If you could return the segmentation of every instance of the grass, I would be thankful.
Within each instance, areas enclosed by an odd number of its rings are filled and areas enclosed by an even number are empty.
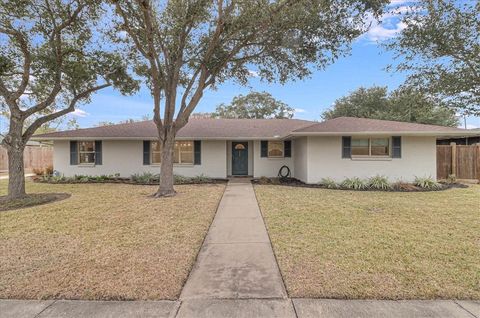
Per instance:
[[[146,300],[178,298],[182,287],[190,271],[213,216],[224,189],[224,185],[184,185],[175,187],[179,195],[171,198],[155,199],[149,197],[157,188],[150,186],[111,184],[70,184],[66,185],[36,184],[29,182],[27,186],[28,192],[72,193],[71,198],[61,201],[34,207],[14,210],[0,213],[0,298],[44,299],[49,298],[82,299],[137,299]],[[3,179],[0,183],[0,195],[5,195],[7,182]]]
[[[466,189],[454,189],[438,192],[406,193],[338,191],[325,189],[314,189],[280,186],[260,185],[255,187],[258,199],[286,285],[290,297],[338,298],[359,299],[435,299],[439,298],[480,299],[480,185],[473,185]]]
[[[0,212],[5,211],[23,208],[45,204],[57,201],[66,199],[70,197],[70,195],[65,193],[35,193],[33,194],[29,194],[24,198],[12,200],[7,198],[6,196],[0,196]]]

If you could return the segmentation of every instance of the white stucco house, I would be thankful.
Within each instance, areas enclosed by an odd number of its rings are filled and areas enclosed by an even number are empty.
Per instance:
[[[226,178],[231,176],[276,177],[282,165],[290,168],[291,176],[307,183],[316,183],[326,176],[340,182],[349,176],[365,178],[377,175],[387,176],[391,181],[411,181],[417,176],[429,176],[436,179],[436,138],[466,136],[473,133],[467,130],[438,126],[357,118],[341,117],[323,122],[316,122],[292,119],[191,119],[187,125],[178,132],[175,150],[174,173],[185,176],[204,175],[215,178]],[[110,175],[119,174],[124,177],[143,172],[160,173],[160,149],[156,140],[156,127],[152,121],[140,122],[50,133],[36,136],[32,139],[40,141],[53,141],[54,151],[54,169],[65,176],[82,175]]]

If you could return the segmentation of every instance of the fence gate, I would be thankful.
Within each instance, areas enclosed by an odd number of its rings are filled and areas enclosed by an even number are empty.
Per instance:
[[[480,144],[468,145],[457,145],[453,143],[449,145],[437,145],[437,179],[445,179],[454,174],[457,179],[475,179],[480,180]]]

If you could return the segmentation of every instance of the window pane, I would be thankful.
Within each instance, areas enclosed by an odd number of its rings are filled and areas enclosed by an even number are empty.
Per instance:
[[[352,139],[351,146],[351,154],[354,156],[368,156],[369,154],[369,141],[368,137],[363,139]]]
[[[152,141],[151,144],[151,148],[152,152],[157,151],[161,151],[161,145],[160,143],[156,141]]]
[[[174,163],[180,163],[180,152],[179,147],[175,146],[174,153]]]
[[[161,152],[153,152],[152,155],[152,164],[157,164],[161,163]]]
[[[79,155],[80,163],[95,163],[95,154],[93,153],[80,153]]]
[[[180,149],[182,152],[187,151],[192,151],[193,153],[193,142],[189,141],[180,141],[182,142],[177,142],[177,146],[181,148]]]
[[[371,149],[371,155],[374,156],[388,156],[389,154],[389,139],[387,138],[372,138],[371,141],[372,144]]]
[[[283,142],[275,141],[269,141],[268,144],[268,157],[283,157]]]
[[[80,141],[79,144],[79,152],[85,152],[83,151],[93,152],[94,150],[94,142],[92,141]]]
[[[184,163],[193,164],[193,152],[182,152],[181,155],[181,163]]]

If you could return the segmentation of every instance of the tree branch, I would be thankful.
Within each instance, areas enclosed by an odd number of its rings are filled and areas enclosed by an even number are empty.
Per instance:
[[[68,107],[56,112],[37,118],[25,131],[22,136],[24,142],[28,141],[37,129],[42,125],[50,121],[60,117],[74,111],[76,105],[79,100],[89,97],[93,93],[104,88],[111,86],[110,82],[105,84],[93,87],[82,92],[78,94],[73,98]]]

